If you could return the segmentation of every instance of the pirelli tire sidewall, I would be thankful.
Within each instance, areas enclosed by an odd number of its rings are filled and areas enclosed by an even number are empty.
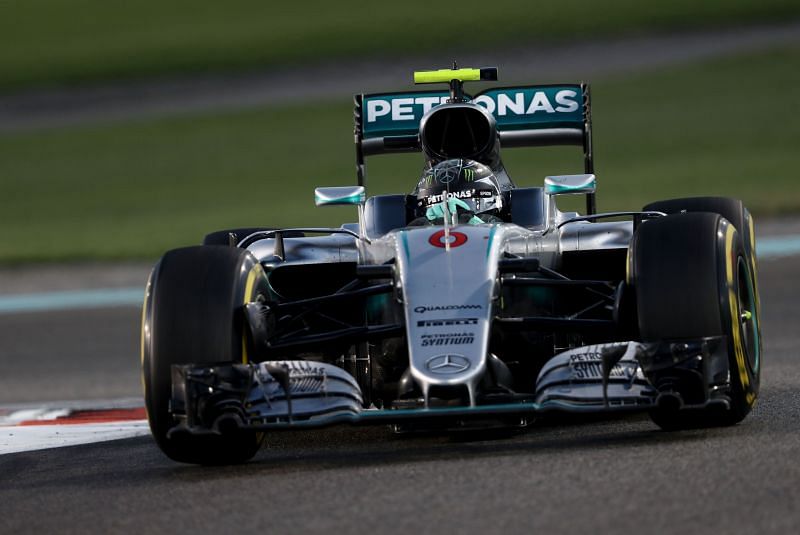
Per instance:
[[[721,217],[720,232],[723,238],[718,241],[719,255],[724,258],[724,270],[720,270],[719,281],[722,320],[728,340],[731,407],[721,423],[729,425],[738,423],[750,412],[757,399],[760,387],[761,346],[760,321],[757,292],[753,272],[741,236],[730,222]],[[745,319],[744,314],[749,314],[749,319]],[[727,296],[723,296],[722,292],[727,292]]]
[[[743,419],[751,409],[758,394],[760,365],[760,335],[758,325],[759,313],[757,305],[752,306],[750,324],[743,324],[740,301],[758,303],[749,260],[738,232],[728,220],[716,213],[690,212],[671,215],[646,222],[639,227],[631,245],[632,277],[636,295],[640,333],[644,341],[691,339],[713,336],[725,336],[728,341],[728,360],[730,372],[729,393],[731,408],[723,414],[709,413],[707,418],[686,417],[687,426],[731,425]],[[681,411],[668,426],[674,428],[683,427]],[[752,336],[744,336],[748,327]]]
[[[201,464],[226,464],[246,461],[257,452],[260,437],[253,434],[241,433],[234,436],[201,436],[183,435],[179,438],[167,437],[167,433],[177,423],[170,412],[172,365],[189,363],[244,362],[248,361],[248,343],[243,306],[266,294],[267,282],[262,268],[255,257],[246,250],[225,246],[196,246],[169,251],[156,264],[148,280],[143,308],[141,343],[142,379],[148,420],[155,440],[165,454],[176,461]]]
[[[763,350],[763,346],[760,328],[761,307],[760,302],[754,219],[741,200],[729,197],[709,196],[702,196],[671,199],[653,202],[644,207],[643,211],[657,211],[670,214],[706,212],[718,214],[732,223],[738,233],[743,250],[745,261],[749,267],[753,298],[753,331],[755,347],[753,349],[757,356],[759,364],[756,368],[759,368]],[[757,394],[760,372],[756,369],[753,380]]]

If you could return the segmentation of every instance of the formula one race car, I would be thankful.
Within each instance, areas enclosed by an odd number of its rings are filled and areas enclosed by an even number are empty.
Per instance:
[[[146,404],[151,431],[162,450],[174,460],[199,464],[243,462],[255,455],[264,432],[314,428],[336,424],[388,425],[396,431],[525,425],[545,411],[589,412],[646,411],[663,430],[737,424],[751,411],[759,391],[761,347],[753,220],[740,201],[716,196],[658,201],[634,212],[596,213],[589,86],[584,84],[495,88],[470,96],[462,91],[465,80],[497,80],[497,69],[453,69],[415,73],[416,83],[447,83],[449,90],[355,96],[355,134],[358,186],[317,188],[316,205],[355,205],[359,221],[336,228],[232,229],[207,234],[203,245],[168,251],[155,266],[148,282],[143,313],[142,360]],[[584,174],[546,177],[542,187],[515,188],[501,161],[501,149],[565,144],[583,147]],[[366,156],[397,152],[422,152],[425,159],[420,181],[412,194],[365,196]],[[578,194],[586,197],[586,215],[557,210],[558,196]]]

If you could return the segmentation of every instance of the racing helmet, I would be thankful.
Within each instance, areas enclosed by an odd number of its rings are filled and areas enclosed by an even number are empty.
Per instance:
[[[441,203],[445,199],[459,199],[458,205],[463,207],[465,203],[474,215],[489,213],[496,215],[503,209],[503,198],[499,188],[497,179],[489,167],[476,161],[467,159],[450,159],[441,162],[424,171],[415,192],[417,199],[417,211],[424,213],[428,208]]]

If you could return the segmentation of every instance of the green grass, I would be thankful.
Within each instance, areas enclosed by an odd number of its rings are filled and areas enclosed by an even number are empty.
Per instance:
[[[355,211],[347,208],[313,208],[313,186],[354,183],[351,103],[343,102],[100,126],[0,135],[0,262],[94,258],[154,258],[168,248],[198,242],[207,231],[238,225],[323,225],[355,219]],[[800,193],[795,171],[800,167],[800,115],[794,111],[794,89],[800,85],[800,48],[790,48],[605,81],[593,87],[599,209],[637,209],[650,200],[687,195],[715,194],[741,197],[757,215],[800,211]],[[581,172],[582,160],[579,148],[511,149],[504,154],[508,169],[520,185],[539,185],[546,174]],[[369,160],[370,194],[412,190],[421,166],[420,155],[374,157]]]
[[[181,0],[128,2],[97,0],[0,0],[0,91],[35,86],[68,84],[99,80],[241,69],[360,56],[378,57],[388,63],[395,55],[420,52],[441,54],[442,67],[454,57],[489,46],[623,33],[747,24],[759,21],[782,21],[800,16],[800,4],[795,0],[675,0],[655,4],[633,0],[534,2],[526,0],[463,1],[456,4],[418,0],[387,2],[309,0],[301,2]]]

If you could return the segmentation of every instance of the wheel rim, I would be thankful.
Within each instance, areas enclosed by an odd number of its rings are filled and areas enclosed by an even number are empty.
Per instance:
[[[760,362],[760,348],[758,329],[758,321],[755,294],[751,276],[744,258],[740,257],[738,263],[738,307],[740,314],[739,322],[743,338],[743,344],[747,357],[748,364],[753,373],[757,373]]]

